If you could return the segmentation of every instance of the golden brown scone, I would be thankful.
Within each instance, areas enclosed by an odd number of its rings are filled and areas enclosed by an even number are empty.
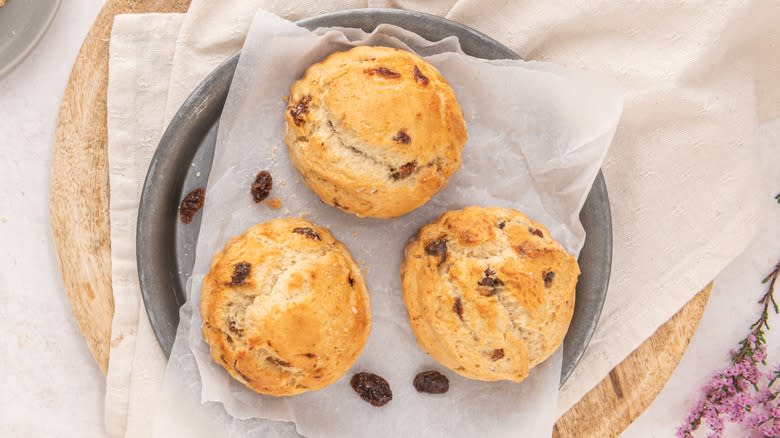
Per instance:
[[[200,306],[203,322],[202,333],[211,350],[212,358],[226,369],[232,377],[259,393],[277,396],[292,395],[325,387],[343,375],[357,359],[365,344],[370,330],[370,312],[369,297],[361,272],[345,246],[334,238],[328,230],[298,218],[281,218],[256,225],[229,241],[222,251],[214,256],[210,270],[203,283]]]
[[[310,66],[303,77],[292,85],[285,114],[287,125],[285,140],[293,163],[311,189],[326,203],[361,217],[391,218],[405,214],[422,205],[444,186],[461,164],[461,152],[467,138],[466,128],[460,107],[450,86],[435,68],[417,55],[403,50],[384,47],[360,46],[345,52],[334,53],[321,62]]]
[[[435,221],[424,226],[407,246],[401,272],[405,302],[411,326],[421,347],[443,365],[468,378],[491,381],[500,380],[523,381],[530,369],[550,356],[561,343],[568,328],[573,311],[577,278],[580,272],[577,261],[556,242],[544,226],[532,221],[516,209],[469,207],[462,210],[447,212]]]

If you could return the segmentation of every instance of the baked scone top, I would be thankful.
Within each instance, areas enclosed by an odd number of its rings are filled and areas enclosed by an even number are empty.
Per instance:
[[[465,123],[453,91],[435,67],[413,53],[394,48],[359,46],[348,51],[334,53],[324,60],[309,67],[303,77],[292,85],[285,114],[287,123],[286,141],[293,162],[308,184],[324,202],[360,216],[387,218],[402,215],[422,205],[448,182],[449,177],[460,167],[462,149],[467,137]]]
[[[211,350],[212,358],[243,384],[260,393],[279,396],[295,394],[324,387],[338,379],[357,359],[367,339],[370,328],[369,296],[360,270],[344,245],[335,239],[327,229],[298,218],[282,218],[256,225],[229,241],[222,251],[214,256],[210,270],[203,283],[200,307],[203,320],[203,335]]]
[[[544,226],[529,219],[522,213],[513,209],[469,207],[461,210],[448,212],[432,223],[425,225],[407,246],[401,273],[404,297],[411,326],[421,347],[439,362],[465,377],[481,380],[504,380],[521,381],[527,377],[529,369],[548,358],[562,342],[572,317],[577,279],[580,271],[576,260],[555,241]]]

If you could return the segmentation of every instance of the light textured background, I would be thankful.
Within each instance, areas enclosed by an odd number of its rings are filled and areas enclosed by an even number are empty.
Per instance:
[[[59,104],[71,66],[80,45],[101,6],[101,1],[71,0],[59,12],[47,34],[27,60],[0,81],[0,229],[0,346],[0,437],[102,437],[104,379],[92,359],[81,336],[62,287],[51,239],[48,208],[50,155]],[[780,206],[773,204],[763,233],[754,244],[718,278],[700,328],[675,375],[653,405],[625,434],[632,437],[670,436],[711,371],[726,364],[726,353],[744,333],[756,315],[756,301],[762,292],[758,280],[780,256]],[[780,162],[780,138],[767,140],[764,146],[765,163]],[[769,361],[780,361],[780,335],[775,335]],[[771,170],[771,186],[780,192],[780,166]]]

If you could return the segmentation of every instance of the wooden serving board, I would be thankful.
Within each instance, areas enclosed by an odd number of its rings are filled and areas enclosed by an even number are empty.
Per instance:
[[[57,256],[67,294],[80,328],[99,367],[105,373],[108,363],[111,322],[113,313],[108,202],[109,195],[107,152],[106,103],[108,71],[108,44],[114,16],[121,13],[184,12],[189,7],[190,0],[107,0],[88,34],[75,61],[64,95],[56,128],[56,137],[52,154],[50,211]],[[611,437],[619,435],[654,399],[675,369],[701,318],[710,290],[709,285],[620,364],[601,382],[559,420],[554,431],[555,437]]]

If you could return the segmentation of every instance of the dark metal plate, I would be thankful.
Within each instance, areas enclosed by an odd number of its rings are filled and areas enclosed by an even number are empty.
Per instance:
[[[193,92],[178,111],[163,135],[150,166],[141,196],[137,233],[137,262],[143,300],[153,329],[166,356],[170,355],[179,319],[179,308],[185,301],[186,285],[191,273],[200,222],[200,214],[187,226],[178,221],[177,210],[179,199],[191,190],[206,184],[212,161],[219,120],[238,60],[236,54],[212,72]],[[564,343],[561,383],[566,380],[582,356],[596,327],[605,298],[611,267],[612,236],[609,203],[603,175],[599,172],[580,215],[587,237],[579,258],[582,273],[577,286],[574,315]],[[341,27],[360,28],[369,32],[382,23],[397,25],[434,41],[453,35],[457,36],[465,53],[485,59],[519,59],[518,55],[491,38],[463,25],[438,17],[416,12],[386,9],[363,9],[337,12],[303,20],[297,23],[309,29],[321,27]]]

